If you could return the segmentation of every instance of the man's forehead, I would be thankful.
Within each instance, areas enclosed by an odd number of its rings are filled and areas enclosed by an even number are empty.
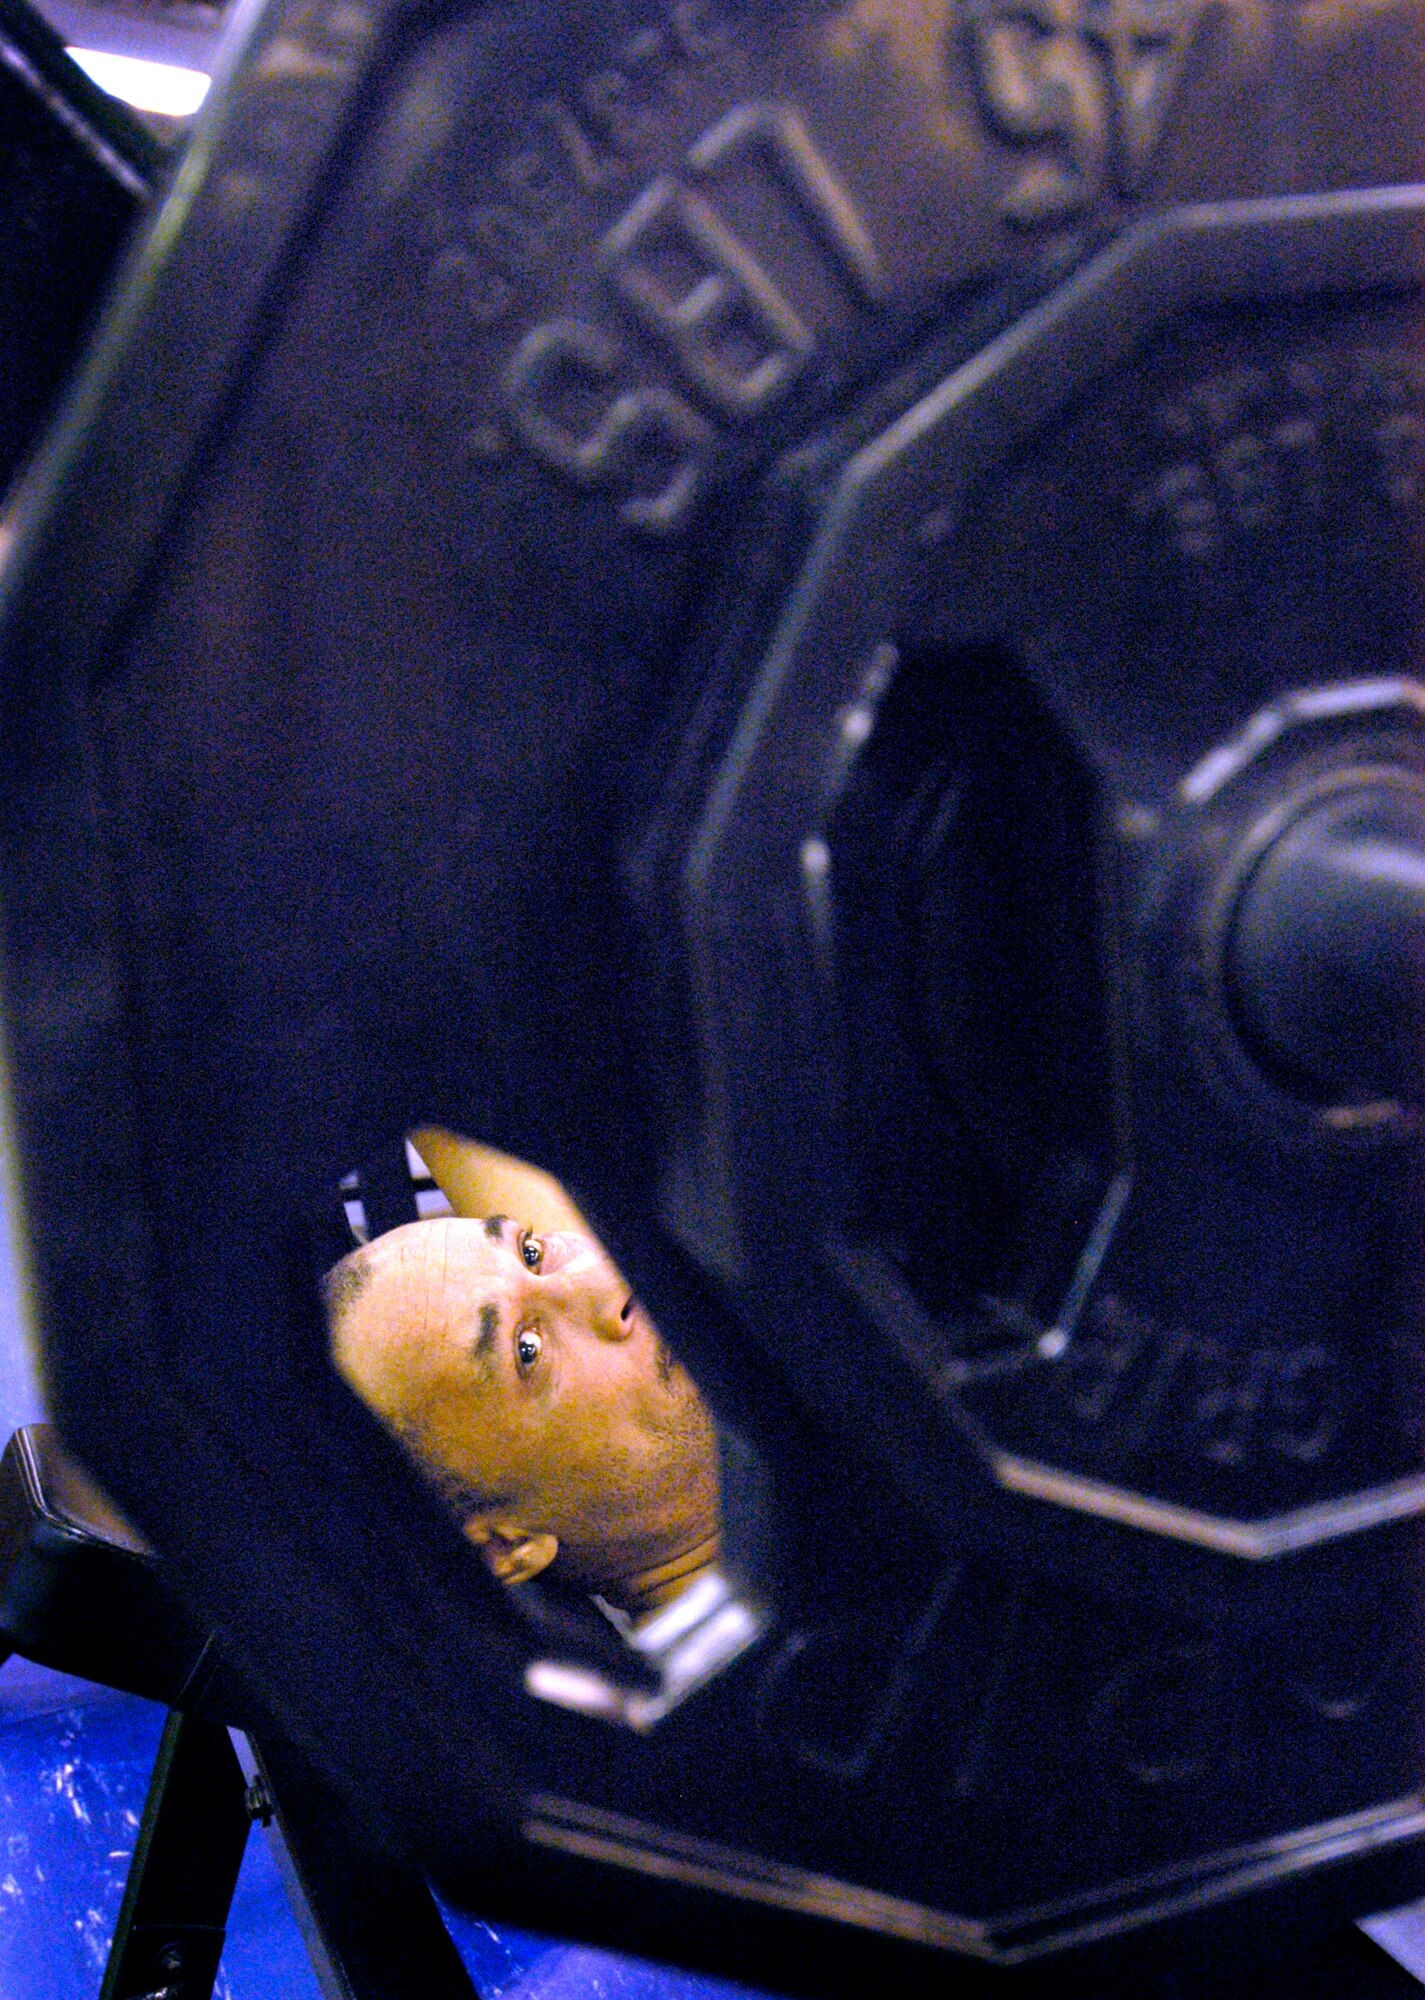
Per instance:
[[[502,1269],[509,1259],[504,1243],[506,1219],[499,1217],[478,1221],[453,1216],[409,1222],[372,1240],[361,1253],[375,1274],[407,1271],[429,1277],[458,1280],[466,1276],[483,1274]]]
[[[504,1297],[520,1268],[502,1243],[487,1236],[482,1223],[442,1219],[402,1226],[374,1240],[359,1254],[366,1268],[362,1294],[352,1310],[376,1336],[389,1340],[399,1331],[409,1340],[425,1340],[442,1330],[451,1332],[470,1324],[472,1340],[484,1303]]]
[[[373,1393],[378,1390],[384,1408],[395,1398],[411,1410],[434,1393],[449,1394],[456,1386],[468,1387],[492,1374],[505,1295],[504,1274],[478,1268],[470,1258],[441,1256],[439,1246],[417,1243],[380,1249],[369,1245],[368,1279],[334,1327],[334,1349],[340,1362],[358,1375]]]

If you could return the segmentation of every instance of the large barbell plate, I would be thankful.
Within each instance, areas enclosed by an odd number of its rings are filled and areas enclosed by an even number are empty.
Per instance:
[[[1234,1310],[1208,1221],[1153,1231],[1202,1164],[1170,1149],[1100,891],[1105,799],[1141,811],[1321,672],[1268,648],[1220,686],[1203,651],[1156,684],[1117,665],[1110,538],[1137,537],[1129,576],[1171,634],[1197,574],[1172,537],[1217,528],[1230,540],[1262,466],[1239,453],[1214,515],[1126,418],[1191,335],[1277,380],[1300,322],[1410,349],[1420,262],[1407,184],[1420,174],[1419,11],[1404,5],[1303,12],[1238,4],[489,7],[459,13],[306,0],[254,10],[27,494],[4,587],[4,987],[17,1126],[50,1384],[63,1431],[233,1643],[275,1712],[456,1895],[487,1898],[496,1853],[509,1906],[592,1925],[725,1962],[827,1936],[1011,1962],[1272,1896],[1321,1913],[1401,1893],[1421,1824],[1411,1743],[1415,1444],[1391,1415],[1381,1326],[1284,1339]],[[731,1565],[765,1610],[764,1639],[644,1737],[529,1697],[532,1663],[637,1691],[640,1674],[594,1619],[497,1598],[398,1456],[331,1375],[303,1252],[304,1218],[343,1171],[422,1120],[462,1129],[561,1174],[780,1496]],[[1411,466],[1409,367],[1387,464],[1362,430],[1323,531],[1397,606],[1392,658],[1410,653],[1414,601],[1398,586],[1415,502],[1376,491]],[[1331,1219],[1330,1273],[1402,1272],[1414,1127],[1402,1113],[1373,1152],[1335,1151],[1359,1222],[1369,1171],[1392,1175],[1401,1228]],[[1267,1316],[1276,1279],[1261,1249],[1280,1177],[1275,1137],[1211,1189],[1246,1297]],[[1176,1376],[1177,1303],[1120,1369],[1113,1342],[1145,1268],[1169,1295],[1206,1271],[1219,1311]],[[968,1035],[999,937],[1025,1028],[987,1046],[1026,1065],[1006,1097]],[[1399,1502],[1255,1557],[1242,1538],[1386,1490]],[[953,1112],[953,1144],[885,1036],[904,1007]],[[1277,594],[1308,624],[1319,542],[1279,533]],[[926,1176],[951,1250],[927,1276],[902,1255]],[[1311,1405],[1332,1368],[1359,1398],[1335,1461]],[[1409,700],[1370,740],[1375,764],[1409,764]],[[1151,1424],[1172,1393],[1212,1404],[1165,1445]],[[942,865],[932,878],[893,866],[901,821]],[[1367,649],[1332,663],[1331,684],[1395,674]],[[849,967],[886,1008],[867,1022],[841,1006]],[[1126,1378],[1146,1366],[1170,1377],[1146,1421]],[[1073,613],[1106,635],[1072,680]],[[1021,810],[996,846],[994,787]],[[1113,791],[1136,754],[1153,784]],[[969,687],[996,648],[1004,681]]]

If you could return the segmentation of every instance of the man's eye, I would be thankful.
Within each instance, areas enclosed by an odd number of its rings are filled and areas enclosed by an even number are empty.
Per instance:
[[[528,1269],[537,1273],[541,1268],[544,1255],[544,1246],[541,1239],[527,1231],[520,1240],[520,1251],[522,1258]]]
[[[543,1343],[541,1334],[532,1329],[522,1329],[517,1337],[516,1349],[519,1366],[522,1371],[528,1371],[536,1364],[542,1351]]]

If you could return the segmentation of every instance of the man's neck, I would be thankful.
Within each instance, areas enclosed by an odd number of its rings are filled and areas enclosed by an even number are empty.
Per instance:
[[[671,1556],[600,1584],[599,1595],[605,1602],[621,1611],[636,1625],[655,1614],[682,1592],[698,1577],[716,1565],[720,1554],[720,1533],[715,1529]]]

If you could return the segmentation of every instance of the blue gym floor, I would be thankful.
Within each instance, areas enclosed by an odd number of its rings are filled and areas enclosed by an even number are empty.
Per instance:
[[[91,2000],[97,1995],[163,1720],[160,1708],[13,1660],[0,1670],[0,2000]],[[451,1918],[451,1929],[483,2000],[720,2000],[741,1990],[606,1953],[489,1926],[473,1918]],[[218,2000],[318,2000],[318,1988],[264,1834],[255,1829],[248,1842],[216,1993]]]
[[[97,1996],[164,1716],[158,1707],[13,1660],[0,1669],[0,2000],[93,2000]],[[582,1947],[567,1945],[463,1917],[450,1918],[451,1930],[483,2000],[729,2000],[742,1989]],[[219,2000],[318,2000],[319,1991],[264,1833],[255,1829],[249,1839],[216,1991]]]
[[[12,1660],[0,1672],[0,2000],[93,2000],[98,1992],[164,1715],[157,1707]],[[471,1918],[451,1918],[451,1929],[483,2000],[720,2000],[741,1990],[609,1954],[493,1927]],[[319,1991],[264,1834],[255,1829],[248,1842],[216,1993],[218,2000],[318,2000]]]

